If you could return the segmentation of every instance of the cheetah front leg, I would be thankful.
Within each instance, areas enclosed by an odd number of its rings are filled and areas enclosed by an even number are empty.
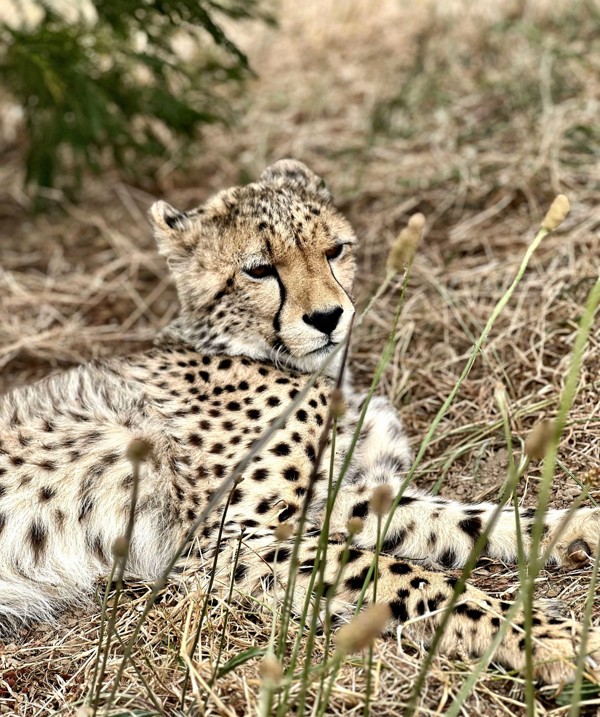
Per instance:
[[[429,645],[453,596],[456,580],[437,572],[387,556],[379,556],[376,601],[386,603],[390,609],[389,632],[402,625],[403,631],[414,639]],[[507,618],[513,604],[492,598],[468,583],[453,608],[439,645],[440,652],[449,655],[463,652],[477,658],[485,653]],[[548,683],[572,681],[575,673],[574,661],[578,653],[581,629],[578,624],[566,619],[550,616],[537,606],[533,615],[533,643],[534,669],[536,677]],[[265,587],[280,588],[278,594],[283,595],[290,568],[293,544],[284,542],[276,545],[262,538],[256,543],[248,542],[239,558],[234,577],[238,589],[244,594],[261,592]],[[331,603],[331,609],[337,623],[351,619],[374,557],[372,552],[346,548],[340,545],[329,545],[324,577],[327,583],[338,586]],[[524,623],[522,611],[516,610],[496,650],[495,659],[510,668],[520,670],[525,666],[524,641]],[[294,608],[302,610],[314,565],[318,539],[310,537],[303,540],[300,550],[294,594]],[[600,630],[593,628],[588,635],[587,675],[591,678],[600,681]],[[366,606],[373,601],[374,582],[372,576],[363,602]],[[223,573],[230,577],[230,560],[223,555]],[[346,564],[338,580],[341,563]]]
[[[459,568],[464,566],[477,540],[495,516],[482,555],[508,563],[517,562],[519,549],[518,530],[525,555],[529,556],[532,530],[535,520],[535,510],[527,508],[519,510],[519,529],[513,507],[504,507],[496,517],[497,506],[490,503],[467,505],[407,489],[402,494],[388,530],[383,538],[379,538],[382,552],[395,556],[423,562],[428,565],[447,568]],[[551,510],[546,513],[544,521],[544,536],[539,548],[541,554],[546,555],[548,563],[556,565],[580,564],[595,554],[600,540],[600,509],[581,508],[568,517],[566,510]],[[379,522],[369,506],[374,488],[367,486],[351,486],[341,491],[334,507],[332,521],[332,533],[344,533],[346,524],[351,517],[360,517],[365,528],[355,538],[359,548],[373,549],[378,539]],[[401,481],[397,480],[390,483],[397,489]]]
[[[535,520],[535,509],[520,509],[518,523],[513,506],[507,506],[496,516],[497,506],[488,502],[470,505],[422,493],[410,487],[402,490],[403,479],[411,463],[410,451],[400,420],[389,402],[381,397],[371,400],[352,460],[335,504],[331,521],[331,533],[343,536],[349,518],[360,517],[365,529],[356,537],[357,546],[366,549],[373,549],[379,537],[382,552],[438,567],[458,568],[464,565],[479,537],[490,527],[483,555],[511,564],[517,561],[520,541],[525,554],[529,558],[532,531]],[[546,555],[548,563],[559,565],[579,564],[594,555],[600,541],[600,509],[578,509],[566,520],[567,510],[549,510],[544,517],[544,533],[539,552]],[[383,539],[378,536],[379,522],[370,510],[370,499],[375,486],[389,484],[395,497],[402,493],[388,530]],[[319,526],[328,497],[323,494],[315,501],[312,522]],[[348,416],[350,422],[356,422],[357,416],[356,410]]]

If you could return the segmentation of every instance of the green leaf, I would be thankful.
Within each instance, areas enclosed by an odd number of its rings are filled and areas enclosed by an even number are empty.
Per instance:
[[[261,657],[265,654],[266,650],[265,648],[252,647],[238,654],[232,658],[219,669],[217,676],[219,678],[236,669],[248,661],[253,658]]]

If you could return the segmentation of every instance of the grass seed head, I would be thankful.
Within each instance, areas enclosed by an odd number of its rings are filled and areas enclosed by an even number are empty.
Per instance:
[[[279,541],[284,541],[290,539],[294,533],[294,529],[292,524],[288,523],[282,523],[275,528],[274,532],[275,538]]]
[[[128,552],[129,544],[127,538],[124,536],[119,536],[114,540],[112,547],[112,553],[115,558],[122,558],[126,556]]]
[[[145,462],[148,458],[152,451],[152,444],[143,439],[134,439],[128,445],[126,454],[128,459],[132,462],[136,462],[138,463]]]
[[[569,212],[570,208],[570,204],[568,199],[564,194],[559,194],[553,201],[542,222],[541,227],[546,229],[549,231],[553,231],[559,227],[565,219]]]
[[[331,413],[334,419],[339,419],[345,414],[346,410],[346,406],[343,394],[341,389],[337,388],[332,391],[330,398],[330,403]]]
[[[278,683],[283,674],[283,670],[281,662],[272,653],[268,653],[263,658],[261,662],[259,671],[262,681],[270,685],[274,685]]]
[[[402,230],[392,245],[388,255],[387,264],[388,272],[392,274],[404,272],[407,267],[411,264],[415,255],[422,236],[423,230],[425,223],[425,218],[423,214],[418,213],[411,216],[407,226]]]
[[[501,382],[497,382],[494,387],[494,399],[498,407],[503,414],[508,413],[508,398],[506,390],[504,386]]]
[[[393,503],[393,494],[391,486],[387,484],[377,486],[374,490],[371,497],[369,506],[371,511],[378,517],[381,517],[388,513]]]
[[[347,530],[350,535],[356,535],[363,531],[364,526],[363,522],[360,518],[355,516],[349,519],[346,525]]]
[[[360,651],[370,646],[376,638],[380,636],[384,630],[391,615],[390,607],[386,604],[376,603],[369,606],[362,612],[355,616],[351,622],[343,626],[337,633],[334,639],[337,650],[345,654],[349,654]]]
[[[536,423],[527,436],[525,442],[525,453],[530,460],[538,461],[544,458],[554,435],[555,426],[553,421],[543,420]]]

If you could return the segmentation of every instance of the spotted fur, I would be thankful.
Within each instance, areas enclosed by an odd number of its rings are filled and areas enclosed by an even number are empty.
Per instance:
[[[353,316],[354,235],[349,223],[335,210],[323,182],[300,163],[285,159],[268,168],[256,183],[222,192],[194,211],[180,212],[160,201],[150,209],[160,251],[167,259],[181,300],[181,315],[162,333],[154,350],[91,363],[3,397],[0,406],[0,628],[7,634],[28,621],[53,618],[61,609],[87,600],[97,579],[106,577],[111,566],[113,541],[125,532],[131,497],[132,467],[125,452],[132,439],[147,440],[153,451],[143,466],[127,575],[152,580],[161,573],[175,548],[237,462],[306,385],[307,377],[345,336]],[[285,542],[275,549],[274,530],[283,523],[296,524],[311,481],[338,365],[335,360],[246,468],[228,503],[219,572],[228,580],[235,546],[242,545],[234,580],[244,594],[285,584],[292,550]],[[406,489],[381,548],[377,598],[390,604],[390,629],[401,624],[417,639],[430,640],[456,584],[443,570],[461,567],[492,516],[493,504],[467,505]],[[369,571],[377,535],[377,519],[368,506],[373,489],[384,482],[398,492],[411,459],[404,430],[391,404],[379,397],[372,401],[331,519],[331,540],[344,538],[349,517],[360,517],[364,528],[354,539],[333,604],[337,621],[348,619]],[[487,649],[510,606],[468,585],[453,612],[440,649],[480,655]],[[533,624],[536,674],[546,681],[571,680],[581,627],[570,620],[551,616],[538,606]],[[317,470],[299,562],[295,599],[301,603],[312,569],[327,496],[327,480],[323,469]],[[568,564],[568,547],[575,541],[591,554],[600,538],[600,511],[581,508],[551,550],[551,563]],[[518,550],[514,512],[503,510],[487,541],[486,555],[501,561],[514,561]],[[347,455],[363,399],[346,383],[347,410],[339,425],[333,461],[337,472]],[[523,619],[519,613],[497,650],[497,659],[514,669],[523,667]],[[194,538],[204,557],[213,550],[223,509],[223,500]],[[324,579],[333,585],[342,560],[343,545],[331,542]],[[600,637],[597,628],[589,634],[589,673],[598,676]],[[544,546],[550,544],[565,513],[551,510],[545,518]],[[520,519],[523,547],[528,551],[533,514],[522,509]],[[331,446],[327,445],[321,465],[329,466]],[[192,550],[185,560],[198,559]]]

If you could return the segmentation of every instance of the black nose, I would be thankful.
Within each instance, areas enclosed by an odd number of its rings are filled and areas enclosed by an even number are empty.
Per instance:
[[[314,312],[310,315],[306,314],[303,315],[303,321],[309,325],[326,334],[330,335],[335,329],[343,312],[342,307],[337,307],[328,311]]]

